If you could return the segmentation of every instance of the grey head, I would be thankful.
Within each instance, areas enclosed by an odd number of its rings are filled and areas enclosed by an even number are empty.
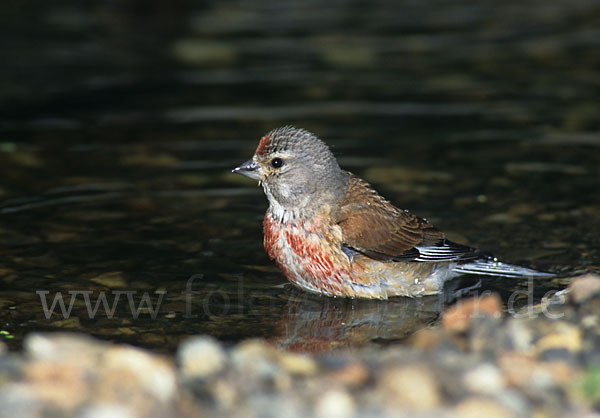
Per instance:
[[[334,156],[326,144],[313,134],[305,130],[292,127],[284,127],[273,130],[263,137],[260,141],[253,158],[232,171],[260,181],[269,200],[272,209],[294,212],[309,216],[319,211],[325,205],[335,206],[343,197],[347,187],[348,177],[347,173],[340,168]]]

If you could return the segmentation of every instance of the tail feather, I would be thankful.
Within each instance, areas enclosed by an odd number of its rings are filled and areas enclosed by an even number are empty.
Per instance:
[[[472,274],[496,276],[515,278],[530,277],[551,277],[556,276],[551,273],[541,272],[536,270],[500,262],[495,258],[482,258],[464,264],[460,264],[453,268],[453,271],[462,274]]]

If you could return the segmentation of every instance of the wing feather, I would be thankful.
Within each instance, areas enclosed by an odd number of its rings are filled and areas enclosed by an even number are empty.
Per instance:
[[[424,219],[395,207],[370,187],[368,183],[350,174],[347,192],[341,204],[336,223],[342,228],[343,242],[344,246],[374,259],[382,261],[399,261],[434,262],[471,259],[477,257],[478,253],[476,249],[451,242],[445,238],[444,234]]]

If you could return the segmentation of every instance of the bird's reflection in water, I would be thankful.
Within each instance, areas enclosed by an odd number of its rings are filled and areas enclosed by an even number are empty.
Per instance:
[[[452,302],[468,284],[461,280],[449,282],[445,293],[440,295],[414,298],[396,297],[385,300],[334,298],[318,296],[294,289],[288,289],[288,301],[283,309],[274,340],[277,345],[290,351],[321,352],[339,348],[353,348],[362,347],[373,342],[385,343],[403,339],[418,330],[434,323],[445,306]]]

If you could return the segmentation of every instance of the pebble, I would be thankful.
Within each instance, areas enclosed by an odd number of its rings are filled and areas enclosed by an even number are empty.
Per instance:
[[[231,361],[234,371],[240,379],[245,379],[251,385],[255,385],[251,389],[263,388],[266,389],[275,388],[282,390],[289,388],[291,384],[291,375],[278,363],[280,354],[276,347],[261,340],[250,340],[241,343],[234,349],[231,355]]]
[[[593,274],[587,274],[573,278],[568,287],[569,291],[569,300],[575,304],[579,304],[590,298],[600,295],[600,276]]]
[[[318,371],[318,367],[314,359],[306,355],[297,353],[287,352],[281,352],[279,358],[279,362],[281,366],[288,372],[297,375],[301,375],[306,376],[313,375]]]
[[[160,401],[164,403],[169,401],[175,396],[176,388],[176,382],[175,369],[171,362],[164,358],[152,354],[143,350],[127,346],[115,346],[108,349],[103,356],[104,366],[112,381],[114,381],[114,375],[130,380],[134,385]]]
[[[513,351],[509,351],[498,355],[498,364],[505,381],[508,385],[520,387],[522,386],[526,386],[530,379],[536,366],[536,363],[533,357],[529,354]]]
[[[332,372],[328,376],[331,382],[352,388],[357,388],[366,384],[370,377],[370,373],[366,365],[363,362],[353,361],[340,369]]]
[[[319,418],[349,418],[355,415],[356,407],[354,400],[345,390],[333,389],[324,393],[320,399],[318,399],[315,408],[315,416]]]
[[[441,398],[435,377],[429,369],[424,366],[407,366],[405,367],[395,367],[384,371],[379,380],[379,388],[384,393],[388,393],[391,400],[405,408],[414,409],[429,409],[436,408],[440,403]]]
[[[79,414],[79,418],[136,418],[139,416],[130,408],[125,407],[118,405],[101,405],[92,405],[86,408]]]
[[[476,353],[489,356],[498,350],[498,342],[501,338],[502,334],[500,330],[501,322],[491,316],[483,315],[484,316],[477,315],[471,318],[471,323],[468,332],[467,340],[469,349]]]
[[[446,310],[443,314],[442,319],[442,326],[445,330],[455,332],[463,332],[467,330],[473,318],[477,316],[489,316],[493,318],[498,319],[502,317],[502,302],[500,298],[497,294],[490,294],[479,297],[475,297],[460,301]]]
[[[541,337],[535,345],[535,349],[538,354],[551,349],[564,349],[575,353],[580,351],[582,347],[582,341],[581,330],[576,326],[563,321],[557,321],[554,326],[555,332]]]
[[[78,334],[60,333],[47,334],[33,333],[27,336],[23,342],[25,354],[31,361],[43,361],[55,363],[68,363],[81,368],[93,368],[100,360],[100,358],[107,345],[90,337]]]
[[[191,379],[203,379],[215,374],[221,372],[227,363],[227,355],[216,339],[208,336],[197,336],[188,339],[182,342],[179,347],[176,355],[177,361],[180,367],[180,372],[184,378]]]
[[[506,323],[504,330],[506,343],[508,348],[523,352],[528,352],[532,347],[534,338],[532,330],[527,321],[521,318],[509,318]]]
[[[490,399],[485,398],[473,397],[461,401],[454,409],[455,414],[459,417],[464,418],[479,418],[483,417],[490,418],[513,418],[514,414],[509,410],[500,404]]]
[[[83,383],[86,376],[85,369],[75,364],[60,363],[56,362],[42,360],[28,363],[23,367],[23,375],[27,383],[27,389],[35,393],[35,397],[39,402],[46,403],[54,407],[69,410],[73,409],[92,395],[91,388]]]
[[[238,369],[249,373],[253,375],[262,375],[266,376],[273,375],[277,371],[276,359],[278,355],[277,350],[272,346],[261,340],[250,340],[241,343],[234,349],[231,355],[231,361],[233,366]]]
[[[493,394],[499,392],[503,389],[504,385],[503,379],[498,367],[490,363],[483,363],[468,371],[463,377],[462,381],[465,387],[474,393],[485,394]]]

